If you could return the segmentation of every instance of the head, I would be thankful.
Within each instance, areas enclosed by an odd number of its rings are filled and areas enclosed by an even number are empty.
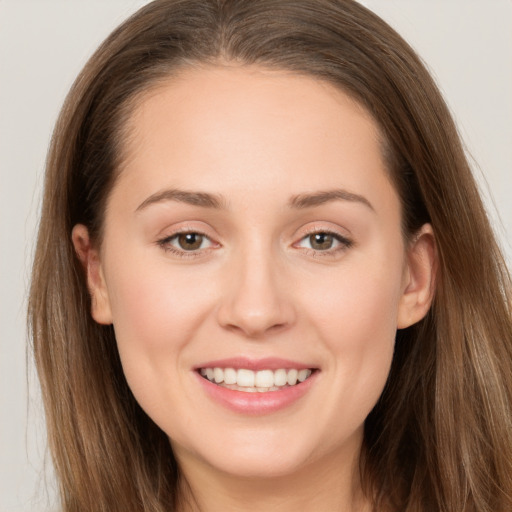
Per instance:
[[[357,125],[360,137],[338,155],[344,158],[364,136],[380,171],[365,180],[380,179],[384,197],[390,198],[388,225],[394,225],[396,263],[393,268],[397,294],[405,295],[411,274],[424,284],[422,296],[409,303],[395,297],[394,325],[390,325],[381,348],[384,363],[374,368],[382,373],[368,401],[358,460],[364,490],[376,502],[385,494],[398,507],[412,495],[419,501],[442,495],[446,503],[458,503],[443,484],[445,478],[464,480],[456,461],[471,457],[469,444],[482,444],[483,432],[455,447],[452,442],[462,420],[471,372],[498,382],[490,349],[492,331],[506,337],[503,308],[484,311],[484,304],[498,303],[497,290],[506,290],[497,249],[451,117],[432,79],[410,47],[387,24],[353,1],[156,1],[144,8],[113,33],[90,60],[73,87],[57,125],[48,160],[45,195],[32,292],[32,313],[36,355],[47,404],[50,440],[69,506],[88,503],[91,488],[97,489],[105,503],[141,502],[156,508],[174,500],[180,473],[168,439],[167,419],[154,413],[138,384],[135,365],[122,340],[129,338],[121,323],[112,288],[93,281],[112,273],[116,260],[109,261],[119,207],[126,197],[135,199],[139,183],[130,181],[146,163],[137,152],[150,132],[143,120],[164,111],[184,123],[188,109],[172,98],[186,90],[200,90],[201,80],[208,80],[214,100],[221,101],[224,84],[234,83],[225,105],[236,105],[236,93],[257,84],[253,93],[269,115],[279,92],[289,91],[294,118],[315,120],[326,125],[326,140],[338,126],[334,114],[329,118],[327,111],[336,104],[347,120],[344,134]],[[250,339],[272,329],[277,337],[293,324],[300,327],[301,311],[293,300],[275,300],[279,318],[267,319],[265,326],[244,323],[233,304],[252,300],[261,292],[246,279],[228,298],[217,296],[220,287],[205,290],[221,305],[215,315],[220,325],[235,327]],[[271,208],[285,203],[285,196],[335,188],[336,176],[331,172],[325,182],[314,181],[302,166],[293,177],[289,172],[282,188],[290,194],[273,198],[268,193],[274,175],[250,182],[261,186],[261,197],[254,199]],[[234,207],[249,178],[242,172],[241,185],[220,188]],[[285,264],[270,281],[289,291],[292,283]],[[316,108],[293,111],[302,93]],[[211,189],[216,177],[197,176],[199,184]],[[219,182],[232,184],[235,175],[221,172]],[[250,201],[238,205],[238,219],[244,206],[255,209]],[[200,106],[198,93],[189,103],[190,108]],[[320,103],[330,97],[323,117]],[[275,227],[275,220],[263,220],[261,225]],[[239,152],[233,151],[235,164],[241,163]],[[278,121],[269,132],[280,134]],[[252,298],[243,297],[244,290],[253,290]],[[474,394],[484,394],[476,382]],[[275,102],[277,115],[282,103]]]

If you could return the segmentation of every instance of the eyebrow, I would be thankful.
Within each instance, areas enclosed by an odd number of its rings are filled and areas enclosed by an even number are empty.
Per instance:
[[[292,197],[289,201],[289,207],[297,209],[303,209],[322,205],[326,203],[339,200],[360,203],[364,205],[374,212],[376,211],[368,199],[361,195],[357,194],[341,189],[335,189],[333,190],[321,191],[309,194],[300,194]]]
[[[142,210],[153,204],[169,201],[173,201],[185,203],[194,206],[215,209],[227,209],[226,200],[220,195],[203,192],[199,192],[174,189],[167,189],[153,194],[143,201],[135,210],[137,212]],[[306,194],[293,195],[288,202],[289,207],[295,209],[304,209],[319,206],[332,201],[346,201],[360,203],[364,205],[374,212],[375,210],[370,202],[364,196],[346,191],[342,189],[336,189]]]
[[[136,208],[136,212],[140,211],[153,204],[169,201],[173,201],[185,203],[194,206],[217,209],[225,209],[226,207],[224,199],[221,196],[203,192],[197,192],[174,189],[167,189],[153,194],[146,199]]]

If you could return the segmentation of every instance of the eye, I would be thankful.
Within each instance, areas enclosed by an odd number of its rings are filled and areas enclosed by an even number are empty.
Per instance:
[[[187,253],[191,253],[210,248],[213,244],[211,240],[205,235],[197,232],[193,232],[181,232],[165,238],[157,242],[166,250],[180,254]]]
[[[309,234],[303,238],[298,242],[297,247],[301,247],[307,249],[322,252],[333,252],[347,248],[351,246],[352,242],[346,238],[338,234],[327,231],[319,231]]]
[[[187,251],[192,251],[197,250],[202,248],[208,240],[206,236],[198,233],[182,233],[174,236],[170,241],[171,245],[177,246],[181,249]]]
[[[309,244],[309,248],[316,250],[328,250],[332,248],[336,241],[333,235],[329,233],[317,233],[306,236],[303,241]]]

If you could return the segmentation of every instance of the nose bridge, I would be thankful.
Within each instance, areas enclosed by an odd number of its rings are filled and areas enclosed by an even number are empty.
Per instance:
[[[271,242],[253,238],[251,243],[245,244],[231,260],[227,279],[226,292],[219,310],[219,321],[225,327],[241,331],[246,335],[252,337],[257,337],[269,331],[285,327],[293,321],[294,315],[292,304],[283,283],[286,278],[282,271],[282,266]]]

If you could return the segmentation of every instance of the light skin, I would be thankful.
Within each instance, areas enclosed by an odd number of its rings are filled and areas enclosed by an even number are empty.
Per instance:
[[[400,203],[383,160],[378,127],[364,109],[338,89],[311,78],[256,67],[222,65],[187,69],[141,97],[128,123],[124,163],[108,201],[101,248],[92,243],[85,226],[76,225],[71,238],[87,272],[94,320],[103,324],[113,323],[125,375],[137,401],[168,436],[188,485],[182,492],[190,497],[182,510],[337,510],[352,511],[367,510],[368,504],[361,496],[357,471],[365,418],[378,400],[389,372],[396,330],[417,323],[427,312],[433,296],[436,248],[431,227],[427,224],[409,241],[402,234]],[[232,410],[205,394],[197,368],[206,362],[233,357],[286,359],[316,370],[310,386],[301,397],[276,411],[248,414]]]

